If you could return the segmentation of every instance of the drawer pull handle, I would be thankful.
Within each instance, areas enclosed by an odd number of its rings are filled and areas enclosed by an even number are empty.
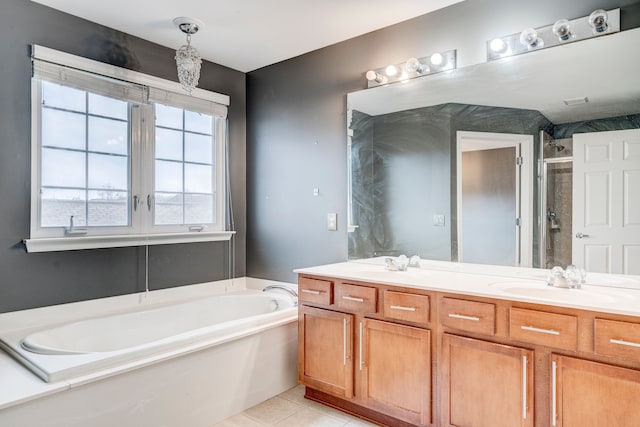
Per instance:
[[[527,331],[541,333],[551,335],[560,335],[560,333],[561,332],[550,329],[544,329],[531,326],[521,326],[521,329]]]
[[[302,289],[301,292],[304,293],[315,295],[320,295],[321,293],[321,292],[316,290]]]
[[[615,344],[632,347],[639,348],[640,348],[640,343],[633,342],[627,341],[620,339],[610,339],[610,343]]]
[[[399,310],[404,311],[415,312],[417,308],[413,307],[408,307],[395,305],[391,305],[390,308],[391,309]]]
[[[348,296],[342,296],[342,299],[350,301],[358,302],[362,303],[365,301],[363,300],[365,299],[356,297]]]
[[[449,312],[448,317],[452,318],[465,320],[476,321],[476,322],[481,320],[480,317],[474,316],[470,316],[459,314],[454,313],[450,313]]]

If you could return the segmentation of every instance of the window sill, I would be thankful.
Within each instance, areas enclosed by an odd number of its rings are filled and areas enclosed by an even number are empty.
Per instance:
[[[44,238],[25,239],[24,242],[28,253],[90,249],[123,247],[170,244],[222,241],[230,240],[235,231],[221,231],[218,232],[165,233],[161,234],[135,235],[91,236],[74,237]]]

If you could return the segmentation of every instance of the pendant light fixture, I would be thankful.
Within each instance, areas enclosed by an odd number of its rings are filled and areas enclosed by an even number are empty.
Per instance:
[[[191,45],[191,36],[196,33],[204,24],[197,19],[185,17],[174,18],[173,21],[186,36],[187,44],[180,47],[176,52],[175,58],[179,82],[187,93],[191,94],[198,84],[202,60],[200,55],[196,48]]]

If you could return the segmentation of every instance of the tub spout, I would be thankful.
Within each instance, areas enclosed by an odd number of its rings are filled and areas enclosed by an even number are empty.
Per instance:
[[[294,305],[298,306],[297,305],[298,299],[298,295],[297,291],[287,286],[278,284],[272,284],[274,285],[269,285],[263,288],[263,291],[277,290],[281,290],[287,293],[291,296],[294,301]]]

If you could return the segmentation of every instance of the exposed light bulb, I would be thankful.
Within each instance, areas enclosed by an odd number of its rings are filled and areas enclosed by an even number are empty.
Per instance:
[[[606,11],[601,9],[599,9],[592,12],[589,17],[588,20],[589,25],[593,28],[593,33],[600,33],[605,32],[608,28],[608,15]]]
[[[405,68],[408,72],[412,73],[423,74],[428,69],[416,58],[409,58],[406,62],[405,64]]]
[[[395,76],[398,72],[398,70],[396,66],[394,65],[388,65],[385,70],[386,75],[390,77]]]
[[[490,49],[494,52],[498,54],[506,53],[508,45],[500,38],[494,38],[490,43]]]
[[[552,32],[558,37],[560,41],[567,41],[572,38],[572,34],[570,28],[570,22],[566,19],[561,19],[556,21],[552,28]]]
[[[439,53],[435,53],[431,55],[430,60],[431,63],[436,66],[441,65],[444,59],[442,55]]]
[[[527,28],[521,32],[519,39],[521,44],[525,45],[529,49],[539,48],[543,46],[543,41],[539,38],[536,30],[532,28]]]
[[[385,77],[373,70],[370,70],[366,72],[366,76],[367,80],[372,81],[374,81],[378,83],[382,83],[385,81]]]

